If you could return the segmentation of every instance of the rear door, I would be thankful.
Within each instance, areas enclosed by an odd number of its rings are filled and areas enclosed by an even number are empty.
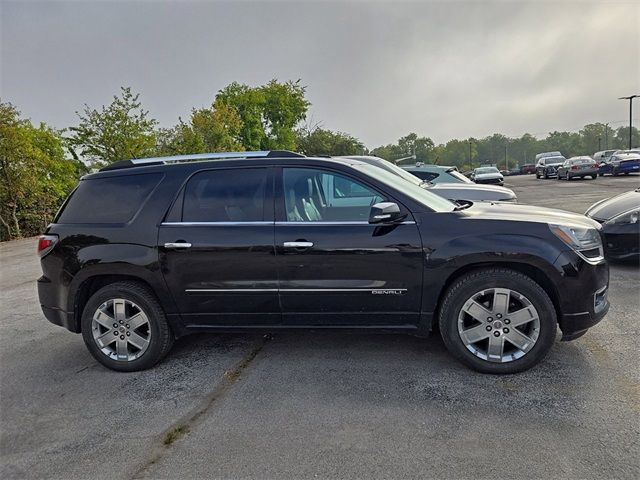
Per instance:
[[[158,241],[160,264],[166,282],[176,301],[183,319],[188,326],[227,325],[234,326],[276,324],[280,322],[280,309],[278,301],[274,243],[273,180],[272,170],[268,167],[244,168],[205,169],[190,177],[165,221],[161,224]]]
[[[325,168],[297,167],[283,167],[277,178],[277,218],[275,236],[283,323],[288,325],[309,324],[324,326],[415,326],[418,321],[422,295],[422,277],[423,267],[421,242],[417,226],[408,211],[404,222],[394,225],[374,225],[367,223],[372,204],[391,199],[383,192],[352,176]]]

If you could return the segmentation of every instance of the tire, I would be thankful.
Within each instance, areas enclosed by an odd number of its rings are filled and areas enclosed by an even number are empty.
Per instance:
[[[564,178],[568,181],[571,181],[572,179],[572,178],[567,172],[566,178]]]
[[[618,176],[619,174],[617,169],[615,167],[612,171],[612,175],[614,176]]]
[[[597,180],[598,176],[599,175],[591,175],[591,177],[593,180]]]
[[[561,180],[561,177],[559,173],[556,175],[556,180]]]
[[[495,374],[510,374],[527,370],[541,361],[548,353],[555,340],[557,329],[557,316],[552,301],[542,287],[529,277],[521,273],[506,268],[490,268],[467,273],[455,281],[446,292],[440,309],[439,326],[444,343],[451,354],[465,365],[479,372]],[[464,323],[473,318],[463,311],[470,300],[485,294],[491,299],[493,288],[509,292],[509,306],[504,315],[514,314],[517,309],[525,312],[527,323],[511,331],[507,324],[511,322],[506,316],[500,321],[492,317],[487,317],[488,324],[484,325],[475,319],[469,328]],[[490,333],[502,343],[504,349],[500,360],[488,360],[489,346],[492,339]],[[472,345],[466,344],[459,329],[481,327],[478,334],[484,338]],[[517,339],[526,338],[534,343],[527,343],[526,351],[518,348],[510,342],[509,337]],[[487,308],[489,312],[477,310],[481,316],[487,313],[495,316],[495,304]],[[529,312],[537,313],[537,325],[535,319],[529,319]],[[486,353],[482,353],[481,344],[486,341]],[[521,327],[525,329],[526,337],[521,337]],[[523,298],[529,303],[520,303]]]
[[[543,174],[543,178],[546,179],[548,179],[549,178],[546,170],[544,170]]]
[[[162,308],[153,293],[145,286],[136,282],[126,281],[111,284],[104,287],[91,296],[84,309],[81,322],[83,340],[89,351],[96,360],[112,370],[127,372],[149,369],[167,355],[173,345],[174,337]],[[99,345],[97,338],[107,338],[103,342],[112,342]],[[127,355],[127,359],[117,359],[117,356]],[[116,314],[116,308],[122,309],[120,314]],[[110,339],[113,332],[115,339]],[[134,328],[133,322],[139,325]],[[123,316],[118,321],[117,316]]]

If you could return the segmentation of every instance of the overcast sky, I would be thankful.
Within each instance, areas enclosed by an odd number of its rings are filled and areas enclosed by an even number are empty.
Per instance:
[[[179,116],[187,118],[192,107],[209,106],[217,90],[234,81],[257,85],[271,80],[302,79],[312,104],[309,117],[314,123],[353,134],[370,147],[393,142],[410,131],[433,138],[438,143],[452,138],[481,137],[498,131],[515,137],[525,132],[542,135],[551,130],[576,130],[588,122],[604,121],[615,127],[628,123],[628,102],[617,100],[618,96],[640,93],[640,2],[319,2],[285,2],[99,1],[45,2],[0,0],[1,56],[0,93],[3,101],[10,101],[35,122],[44,121],[58,128],[76,124],[75,112],[85,103],[96,107],[109,102],[123,84],[141,93],[142,103],[163,126],[173,125]]]

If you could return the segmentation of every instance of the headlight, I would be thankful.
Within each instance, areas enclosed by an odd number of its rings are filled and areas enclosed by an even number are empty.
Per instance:
[[[639,220],[640,214],[640,209],[635,209],[618,215],[605,222],[606,225],[612,225],[617,224],[615,225],[630,224],[637,224]]]
[[[600,247],[602,244],[600,236],[596,229],[584,227],[572,227],[561,225],[550,224],[549,227],[554,234],[569,246],[576,250],[591,249]]]

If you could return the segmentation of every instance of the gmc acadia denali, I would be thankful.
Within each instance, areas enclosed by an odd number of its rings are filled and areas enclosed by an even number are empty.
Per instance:
[[[175,338],[193,332],[288,328],[380,329],[425,335],[438,330],[452,355],[473,369],[489,373],[511,373],[525,370],[540,361],[554,344],[558,324],[564,340],[574,340],[604,317],[609,307],[607,296],[609,273],[604,257],[599,224],[589,218],[561,211],[513,204],[455,204],[378,167],[353,159],[311,158],[287,151],[221,153],[120,161],[82,179],[38,242],[43,274],[37,285],[43,312],[50,321],[82,335],[88,349],[97,360],[113,370],[130,371],[152,367],[169,352]]]

